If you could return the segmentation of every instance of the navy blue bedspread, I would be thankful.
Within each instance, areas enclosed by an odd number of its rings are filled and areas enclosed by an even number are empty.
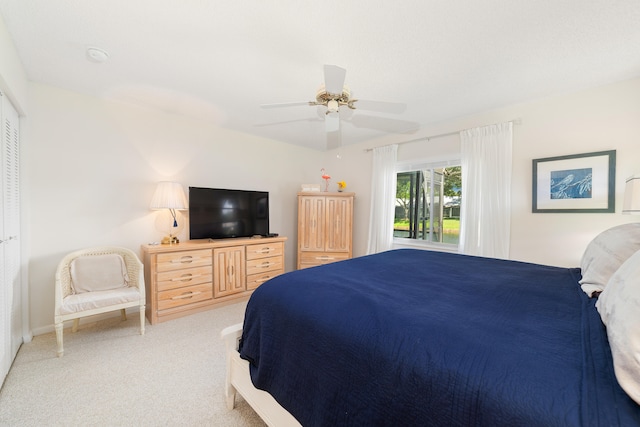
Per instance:
[[[625,394],[615,379],[606,331],[595,308],[595,299],[588,299],[579,286],[580,270],[420,250],[401,249],[290,273],[276,277],[259,287],[248,302],[240,348],[241,357],[249,361],[251,377],[256,388],[266,390],[304,426],[381,426],[386,425],[483,426],[640,426],[640,407]]]

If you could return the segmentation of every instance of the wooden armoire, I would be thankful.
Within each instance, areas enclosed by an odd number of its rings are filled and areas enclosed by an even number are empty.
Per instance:
[[[355,193],[347,192],[298,192],[298,235],[297,268],[300,269],[333,262],[351,258],[353,245],[352,239],[353,229],[353,206]]]

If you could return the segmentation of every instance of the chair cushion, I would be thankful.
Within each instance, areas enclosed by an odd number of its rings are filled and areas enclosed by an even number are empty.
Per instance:
[[[81,256],[71,261],[70,266],[71,285],[74,293],[79,294],[87,292],[103,291],[127,287],[129,280],[125,263],[121,255],[117,254],[106,254],[100,255]]]
[[[132,287],[124,287],[113,290],[90,292],[86,292],[79,294],[73,294],[64,298],[60,310],[59,314],[63,315],[82,312],[125,303],[138,301],[142,298],[138,288]]]

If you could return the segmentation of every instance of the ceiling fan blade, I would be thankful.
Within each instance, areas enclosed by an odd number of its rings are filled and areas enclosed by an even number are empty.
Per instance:
[[[340,130],[333,132],[329,132],[326,134],[327,142],[327,149],[333,149],[341,147],[342,143],[342,134]]]
[[[359,100],[354,100],[355,104],[354,105],[356,109],[374,111],[397,114],[403,113],[406,109],[406,104],[402,103],[398,103],[379,101],[375,101],[365,100],[357,99]]]
[[[420,125],[415,122],[393,119],[375,116],[364,115],[360,114],[356,114],[349,121],[354,127],[361,128],[369,128],[391,133],[412,133],[420,129]]]
[[[260,123],[254,124],[255,127],[259,127],[274,126],[288,124],[299,122],[320,122],[321,120],[322,119],[314,118],[305,118],[301,119],[296,119],[284,121],[275,122],[267,123]]]
[[[302,101],[298,102],[279,103],[265,104],[261,104],[260,107],[265,109],[286,107],[299,106],[306,105],[304,106],[314,105],[314,103],[312,102],[305,101]]]
[[[325,128],[327,133],[335,132],[339,131],[340,127],[340,117],[338,112],[333,112],[335,113],[329,113],[325,115]]]
[[[325,87],[326,92],[333,94],[342,94],[343,90],[346,73],[346,69],[333,65],[324,65],[324,69]]]

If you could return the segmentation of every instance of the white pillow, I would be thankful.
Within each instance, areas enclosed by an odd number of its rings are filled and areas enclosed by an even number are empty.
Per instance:
[[[87,292],[111,290],[128,286],[129,279],[123,258],[118,254],[106,254],[102,255],[81,256],[71,261],[70,266],[71,284],[75,294]]]
[[[620,385],[633,400],[640,405],[640,250],[625,261],[619,269],[613,274],[606,287],[599,297],[596,306],[607,329],[607,333],[612,352],[615,375]]]
[[[603,291],[613,273],[617,271],[620,265],[624,262],[633,254],[640,249],[640,223],[630,223],[611,228],[597,235],[588,245],[583,255],[581,262],[581,266],[582,278],[580,282],[583,291],[590,296],[596,291]]]

